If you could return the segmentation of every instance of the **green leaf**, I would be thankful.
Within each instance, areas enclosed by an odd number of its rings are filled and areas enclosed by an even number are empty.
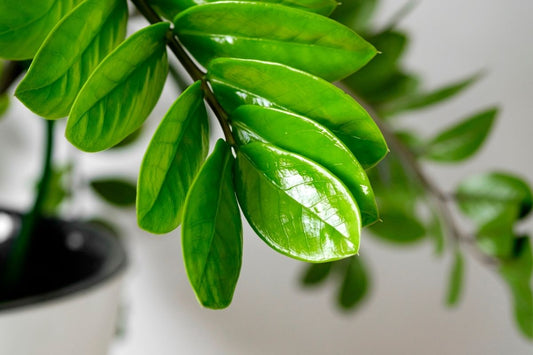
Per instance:
[[[405,111],[424,109],[430,106],[436,105],[454,97],[462,92],[480,79],[482,75],[478,73],[460,81],[456,82],[426,93],[420,93],[408,96],[401,100],[396,101],[385,107],[384,110],[388,116],[389,115]]]
[[[67,122],[66,137],[74,145],[84,151],[93,152],[108,149],[121,141],[141,126],[159,99],[168,71],[165,36],[169,28],[169,23],[158,23],[142,29],[131,36],[105,58],[95,70],[81,90],[74,103]]]
[[[198,62],[205,66],[212,60],[218,57],[229,57],[251,59],[280,63],[308,72],[331,81],[339,80],[351,74],[369,62],[377,52],[374,47],[348,28],[331,19],[312,13],[280,5],[257,2],[252,3],[227,1],[207,4],[191,8],[178,15],[174,21],[175,27],[174,31],[180,40]]]
[[[137,201],[137,218],[139,226],[153,233],[167,233],[176,228],[181,222],[182,209],[187,193],[209,150],[209,130],[206,110],[203,101],[203,94],[200,80],[192,85],[177,99],[161,122],[144,156],[139,175]]]
[[[280,108],[302,115],[323,125],[339,138],[352,152],[365,169],[377,164],[387,153],[388,149],[384,139],[376,124],[370,116],[354,99],[332,84],[311,75],[280,64],[266,63],[257,61],[223,58],[212,61],[208,68],[208,78],[213,88],[215,95],[226,111],[230,113],[242,104],[253,104],[261,106]]]
[[[482,224],[476,235],[476,240],[479,248],[488,255],[500,258],[503,257],[508,257],[511,255],[515,237],[513,230],[513,226],[518,217],[518,210],[517,205],[504,210],[496,217]]]
[[[447,306],[451,307],[456,306],[460,298],[461,292],[464,282],[464,259],[462,255],[458,249],[455,252],[453,265],[449,276],[448,287],[446,302]]]
[[[216,145],[214,151],[202,167],[187,196],[183,217],[182,236],[184,260],[188,276],[200,303],[204,306],[209,308],[218,309],[227,307],[231,302],[240,271],[242,256],[242,227],[239,209],[234,193],[232,172],[234,159],[231,153],[230,148],[223,140],[219,140]]]
[[[381,219],[382,221],[375,224],[370,227],[371,232],[376,236],[386,241],[401,244],[410,244],[415,243],[423,239],[425,235],[425,229],[423,224],[419,222],[415,215],[411,215],[400,211],[387,211],[380,208]]]
[[[215,2],[224,1],[222,0],[149,0],[148,2],[155,8],[157,12],[161,14],[168,19],[172,20],[180,12],[194,6]],[[336,8],[337,4],[336,0],[261,0],[264,2],[275,3],[316,13],[327,16]],[[257,1],[255,0],[239,0],[242,1]]]
[[[500,267],[500,273],[508,285],[513,298],[515,319],[520,329],[524,335],[530,339],[533,339],[533,294],[531,286],[531,282],[533,271],[533,266],[530,237],[523,237],[515,241],[514,258],[503,261]]]
[[[405,72],[400,70],[391,75],[383,84],[372,91],[365,91],[364,95],[362,95],[367,102],[375,106],[380,117],[387,118],[396,112],[387,110],[388,103],[393,102],[413,93],[418,89],[420,83],[420,79],[412,73]]]
[[[34,58],[27,74],[17,88],[16,95],[27,107],[42,117],[55,119],[67,116],[74,100],[89,76],[102,59],[122,41],[125,36],[128,12],[125,0],[86,0],[61,20],[46,39]]]
[[[439,256],[443,254],[445,247],[445,237],[443,227],[440,218],[437,213],[432,211],[432,217],[427,229],[429,236],[433,238],[435,244],[434,249],[434,253]]]
[[[296,259],[312,262],[325,262],[344,258],[358,253],[361,225],[361,220],[357,204],[345,186],[325,169],[307,159],[296,154],[285,151],[268,144],[253,142],[240,148],[238,152],[235,177],[238,200],[245,216],[258,235],[271,247],[281,253]]]
[[[21,0],[17,1],[9,0],[4,0],[0,2],[0,57],[13,60],[31,59],[35,54],[48,34],[61,18],[83,0]]]
[[[475,221],[479,224],[483,224],[495,219],[510,209],[514,211],[518,210],[517,218],[523,218],[528,215],[533,206],[533,198],[531,190],[527,183],[519,177],[503,172],[491,172],[472,176],[462,181],[457,188],[456,196],[460,210],[467,216]]]
[[[141,136],[143,130],[142,126],[130,134],[120,142],[115,145],[110,149],[118,149],[131,146],[137,142]]]
[[[0,94],[0,117],[3,116],[9,107],[9,96],[5,94]]]
[[[103,199],[113,205],[120,207],[131,207],[135,205],[136,195],[136,185],[133,183],[126,180],[115,178],[103,178],[101,179],[95,179],[90,182],[90,185],[95,192]]]
[[[331,17],[358,32],[368,32],[368,27],[377,6],[379,0],[351,0],[340,3],[336,10],[332,13]]]
[[[348,259],[344,276],[338,295],[338,302],[341,307],[345,309],[355,309],[362,301],[368,292],[369,286],[369,277],[364,265],[360,256],[358,257],[352,257]]]
[[[285,150],[305,156],[326,168],[343,182],[355,198],[358,204],[361,214],[363,227],[373,223],[378,220],[378,213],[373,191],[365,171],[354,156],[344,144],[326,128],[317,123],[302,116],[271,108],[249,105],[244,105],[235,110],[231,116],[232,124],[236,137],[242,145],[257,140],[271,143]]]
[[[326,280],[327,277],[330,273],[334,262],[326,262],[324,263],[307,263],[305,266],[306,268],[301,278],[301,282],[303,286],[309,287],[310,286],[314,286]]]
[[[498,111],[495,107],[490,109],[480,112],[447,129],[435,137],[429,142],[425,152],[424,157],[431,160],[441,162],[455,162],[464,160],[470,157],[477,152],[484,142],[488,135]]]

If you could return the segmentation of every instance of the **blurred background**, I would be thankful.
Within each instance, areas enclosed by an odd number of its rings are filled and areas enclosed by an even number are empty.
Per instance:
[[[362,240],[361,254],[365,256],[372,275],[371,294],[355,312],[344,313],[335,305],[336,287],[302,288],[299,283],[303,263],[280,256],[269,248],[245,226],[243,267],[232,305],[224,311],[210,311],[199,307],[188,282],[182,260],[179,230],[163,236],[148,235],[137,228],[133,210],[119,211],[98,200],[83,188],[63,209],[64,216],[104,215],[115,220],[130,253],[130,267],[125,277],[120,333],[111,350],[111,355],[226,354],[533,354],[533,344],[522,337],[515,327],[507,289],[499,277],[471,257],[466,257],[466,282],[461,304],[451,311],[443,305],[452,254],[436,259],[430,240],[407,247],[392,246],[367,237]],[[498,103],[502,109],[490,138],[482,151],[467,163],[455,166],[425,165],[427,172],[446,191],[451,191],[462,177],[473,173],[496,169],[516,172],[532,184],[533,180],[532,147],[533,121],[531,117],[533,85],[533,24],[530,17],[533,12],[533,2],[522,0],[503,1],[493,0],[446,1],[422,0],[398,25],[410,34],[411,40],[404,63],[406,67],[420,74],[428,90],[464,78],[481,70],[485,71],[484,79],[455,99],[433,110],[397,117],[397,124],[416,128],[429,136],[466,115]],[[43,122],[13,99],[11,106],[0,127],[0,205],[23,209],[29,207],[38,172]],[[130,148],[97,154],[78,153],[63,139],[59,139],[57,157],[58,161],[76,160],[75,182],[83,186],[83,179],[112,175],[135,180],[143,153],[158,121],[176,97],[178,88],[168,81],[166,89],[138,143]],[[383,0],[377,12],[375,27],[384,26],[406,1]],[[533,231],[532,218],[523,225],[524,231]],[[60,137],[64,129],[64,121],[56,131]],[[213,139],[220,133],[213,129]]]

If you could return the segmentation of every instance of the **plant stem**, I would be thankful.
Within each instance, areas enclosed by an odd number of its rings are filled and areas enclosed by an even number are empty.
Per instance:
[[[213,92],[209,86],[205,76],[206,74],[193,60],[170,30],[166,35],[166,39],[167,45],[171,50],[193,80],[196,81],[200,80],[205,99],[217,118],[218,121],[222,129],[226,140],[231,146],[236,147],[236,143],[231,131],[228,121],[228,115],[216,99]],[[163,20],[145,0],[131,0],[132,2],[143,16],[152,24],[163,22]]]
[[[47,197],[52,170],[52,160],[54,140],[54,127],[55,121],[51,120],[45,120],[46,127],[45,136],[45,145],[41,175],[38,185],[37,193],[32,207],[30,211],[22,217],[22,222],[20,232],[13,242],[7,261],[5,272],[3,276],[3,283],[10,288],[15,287],[21,276],[24,270],[25,262],[35,226],[41,216],[43,203]]]

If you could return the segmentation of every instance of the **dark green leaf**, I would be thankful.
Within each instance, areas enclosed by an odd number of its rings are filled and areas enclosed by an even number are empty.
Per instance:
[[[332,14],[332,18],[340,22],[358,32],[368,32],[368,28],[370,21],[378,3],[378,0],[352,0],[348,1],[345,1],[340,4]]]
[[[71,12],[57,25],[46,39],[34,58],[27,74],[17,88],[16,95],[24,104],[34,112],[43,117],[53,119],[67,116],[78,93],[89,76],[102,59],[120,43],[125,36],[128,12],[126,2],[122,0],[87,0]],[[74,41],[72,33],[77,34]]]
[[[210,61],[218,57],[229,57],[251,59],[280,63],[305,71],[331,81],[339,80],[355,72],[373,58],[376,53],[375,48],[351,30],[335,21],[313,13],[280,5],[260,2],[236,2],[228,1],[207,4],[190,8],[177,16],[175,20],[175,32],[180,40],[191,53],[202,65],[207,66]]]
[[[418,89],[420,83],[420,79],[412,73],[410,73],[399,70],[390,76],[381,86],[377,87],[372,91],[366,91],[362,97],[369,103],[375,106],[379,114],[382,118],[387,118],[396,112],[387,111],[386,107],[389,102],[393,102],[413,93]]]
[[[456,191],[456,196],[460,210],[467,216],[481,225],[495,219],[506,211],[510,209],[514,211],[518,210],[517,218],[523,218],[530,212],[533,206],[533,198],[531,190],[527,183],[519,177],[503,172],[493,172],[475,175],[461,182]]]
[[[376,164],[387,154],[388,148],[382,135],[372,118],[355,100],[340,89],[329,83],[316,77],[280,64],[266,63],[257,61],[223,58],[213,61],[208,67],[208,77],[217,98],[226,110],[231,113],[240,105],[248,104],[285,109],[309,118],[323,125],[343,141],[365,169]]]
[[[106,201],[114,205],[121,207],[130,207],[135,205],[136,195],[136,188],[135,184],[126,180],[115,178],[104,178],[100,179],[91,180],[90,185],[97,194]]]
[[[305,156],[326,168],[343,182],[355,198],[361,212],[363,226],[374,223],[378,218],[378,213],[373,191],[365,171],[354,156],[344,144],[326,128],[317,123],[302,116],[275,109],[251,105],[244,105],[235,110],[231,116],[232,124],[236,137],[243,145],[257,140],[271,143],[285,150]]]
[[[327,262],[325,263],[307,263],[305,266],[305,270],[302,276],[301,281],[302,285],[307,286],[314,286],[324,281],[330,273],[332,268],[333,262]]]
[[[447,294],[446,303],[449,307],[456,306],[460,298],[461,292],[464,282],[464,260],[462,255],[459,250],[456,250],[455,253],[453,265],[449,275],[448,288]]]
[[[528,236],[515,240],[514,258],[502,262],[499,272],[507,283],[513,298],[515,319],[522,333],[528,338],[533,339],[533,294],[531,286],[531,282],[533,271],[533,265],[531,247],[531,242]]]
[[[83,0],[4,0],[0,2],[0,57],[15,60],[28,59],[33,57],[52,28],[59,22],[61,18]]]
[[[216,145],[214,151],[202,167],[187,196],[183,217],[182,236],[184,260],[188,276],[200,303],[204,306],[209,308],[218,309],[227,307],[231,302],[240,271],[242,256],[242,228],[239,209],[234,193],[232,171],[234,159],[231,153],[230,148],[223,140],[219,140]]]
[[[140,227],[154,233],[167,233],[176,228],[181,222],[182,209],[187,193],[209,150],[209,130],[206,110],[203,101],[203,95],[200,80],[187,89],[175,102],[161,122],[145,154],[140,171],[138,184],[137,219]]]
[[[371,232],[376,236],[384,240],[395,243],[406,244],[411,244],[420,241],[425,235],[425,229],[422,223],[418,221],[415,215],[404,214],[400,211],[385,211],[380,208],[381,219],[382,221],[375,224],[370,227]]]
[[[498,111],[495,107],[491,109],[478,113],[447,129],[435,137],[429,142],[424,155],[428,159],[440,162],[455,162],[464,160],[470,157],[477,152],[484,142],[488,135]]]
[[[4,114],[7,110],[9,106],[9,96],[5,94],[0,94],[0,117],[4,115]]]
[[[169,28],[169,23],[158,23],[142,29],[131,36],[102,61],[84,85],[74,103],[67,123],[66,136],[70,142],[81,150],[92,152],[108,149],[121,141],[141,126],[159,99],[167,75],[168,67],[166,48],[165,35]]]
[[[300,260],[315,262],[325,262],[344,258],[358,253],[361,225],[361,220],[357,204],[345,186],[325,169],[303,157],[260,142],[253,142],[240,148],[237,155],[236,174],[236,189],[239,202],[245,216],[258,235],[271,247],[281,253]]]
[[[122,148],[127,147],[136,143],[139,139],[142,133],[143,129],[142,125],[141,127],[136,130],[130,134],[120,142],[111,148],[112,149],[118,149]]]
[[[345,273],[338,296],[338,302],[341,307],[345,309],[355,309],[360,303],[368,292],[369,286],[369,277],[360,256],[356,257],[352,257],[347,260],[346,270]]]

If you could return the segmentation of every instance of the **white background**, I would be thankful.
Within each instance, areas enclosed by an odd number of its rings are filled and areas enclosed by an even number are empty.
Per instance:
[[[434,257],[431,242],[405,248],[392,247],[367,238],[363,239],[362,251],[371,267],[373,286],[371,295],[361,309],[351,314],[341,314],[334,304],[334,284],[311,291],[301,289],[297,283],[302,264],[273,253],[245,226],[243,267],[233,303],[229,309],[222,311],[200,309],[188,284],[183,265],[178,230],[165,236],[154,236],[137,230],[132,211],[118,213],[90,196],[85,189],[64,210],[66,216],[76,216],[93,212],[113,217],[123,226],[124,238],[131,253],[131,265],[126,277],[124,293],[125,335],[114,343],[111,355],[180,354],[510,354],[532,354],[533,344],[522,339],[515,327],[507,291],[497,275],[469,257],[466,262],[467,272],[466,289],[458,309],[450,310],[443,307],[443,295],[451,260],[449,255],[441,259]],[[524,0],[499,1],[495,0],[419,1],[418,7],[399,25],[413,36],[405,62],[406,67],[420,73],[429,89],[464,77],[483,69],[486,76],[464,95],[434,110],[402,117],[397,124],[417,127],[421,133],[431,134],[465,115],[495,104],[502,107],[495,129],[483,151],[467,164],[452,167],[427,164],[428,173],[446,190],[450,191],[462,176],[495,168],[514,171],[533,183],[533,167],[531,156],[533,69],[533,25],[531,21],[533,2]],[[41,141],[39,120],[14,100],[10,110],[0,125],[0,205],[24,208],[30,204],[32,187],[39,167],[38,159]],[[80,154],[69,149],[67,143],[60,143],[58,159],[76,159],[79,176],[126,175],[134,179],[145,147],[158,119],[176,96],[176,89],[168,84],[163,98],[152,115],[142,140],[135,149],[97,154]],[[384,1],[379,11],[378,24],[384,24],[404,1]],[[533,230],[533,225],[530,221],[523,226],[523,230]]]

